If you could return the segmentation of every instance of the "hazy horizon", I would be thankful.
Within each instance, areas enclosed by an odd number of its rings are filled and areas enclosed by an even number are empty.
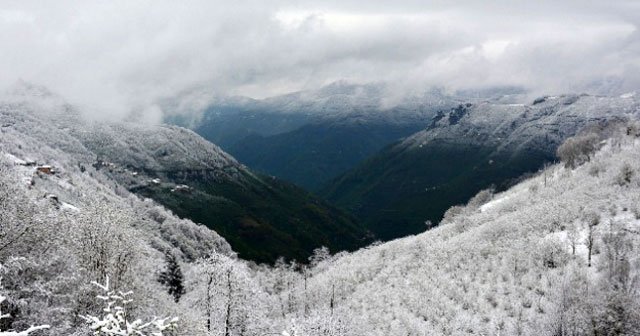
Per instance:
[[[61,2],[17,1],[5,2],[0,10],[0,43],[9,51],[0,56],[1,87],[6,88],[20,79],[45,86],[78,104],[91,106],[94,114],[119,118],[137,110],[151,120],[157,120],[163,112],[159,101],[197,91],[200,105],[215,95],[238,95],[261,98],[302,90],[315,89],[340,80],[356,83],[386,83],[397,96],[437,86],[449,90],[477,90],[506,86],[519,87],[536,94],[579,92],[613,94],[636,90],[640,85],[640,34],[638,30],[640,4],[629,1],[541,1],[536,3],[500,1],[479,4],[473,1],[403,1],[389,5],[382,1],[243,1],[230,4],[220,1],[198,1],[179,3],[167,1]]]

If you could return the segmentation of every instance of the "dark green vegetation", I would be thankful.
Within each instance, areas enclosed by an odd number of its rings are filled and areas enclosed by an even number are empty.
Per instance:
[[[380,239],[387,240],[421,232],[428,228],[428,222],[438,224],[447,209],[453,205],[464,203],[481,190],[494,185],[500,190],[506,188],[510,182],[527,172],[535,172],[544,162],[554,159],[552,154],[536,151],[529,151],[505,154],[499,152],[493,147],[485,147],[470,145],[453,145],[435,142],[421,147],[407,148],[400,146],[391,146],[353,170],[330,183],[321,193],[331,202],[351,212],[362,221]]]
[[[258,176],[244,172],[238,181],[216,179],[213,171],[188,172],[161,172],[171,183],[150,184],[135,187],[131,190],[140,195],[151,198],[164,205],[178,215],[206,225],[224,237],[242,258],[261,262],[273,263],[280,256],[301,261],[306,261],[316,247],[327,246],[331,251],[354,250],[371,242],[372,238],[354,219],[301,189],[290,184],[270,177]],[[171,190],[176,184],[189,184],[191,190]]]
[[[150,198],[165,206],[179,216],[205,225],[224,237],[242,258],[259,262],[274,262],[279,256],[305,262],[315,249],[325,245],[333,252],[344,250],[353,250],[368,244],[372,238],[368,231],[346,213],[331,206],[326,202],[298,187],[275,178],[254,173],[216,146],[189,130],[174,126],[158,126],[111,124],[97,126],[90,132],[77,132],[84,145],[93,150],[98,159],[93,166],[105,172],[129,190],[139,195]]]
[[[211,107],[193,129],[197,133],[206,139],[228,151],[232,148],[244,138],[257,135],[268,136],[288,132],[296,129],[310,122],[311,116],[304,114],[287,114],[275,112],[244,110],[231,107]],[[177,120],[168,120],[168,122],[176,124],[185,124]]]
[[[438,112],[427,128],[388,148],[351,171],[333,181],[322,190],[321,195],[331,202],[351,212],[380,239],[390,239],[424,231],[430,223],[437,224],[449,207],[466,202],[480,190],[493,186],[500,192],[524,174],[535,172],[547,162],[555,160],[556,149],[569,137],[592,128],[601,129],[625,120],[624,112],[636,109],[633,102],[624,100],[611,100],[583,95],[567,95],[537,99],[534,105],[508,104],[495,104],[488,102],[462,104],[446,112]]]
[[[325,122],[310,124],[289,132],[270,136],[254,135],[246,137],[234,145],[230,146],[227,151],[240,161],[256,170],[287,180],[310,190],[317,190],[327,182],[354,167],[389,144],[403,137],[411,134],[423,128],[423,124],[394,124]]]
[[[332,179],[344,173],[388,145],[425,127],[437,111],[455,106],[454,99],[435,89],[391,102],[388,98],[384,86],[376,85],[353,85],[341,81],[313,91],[304,91],[258,100],[240,97],[219,98],[198,114],[188,116],[177,114],[165,116],[165,122],[190,128],[204,138],[214,143],[254,170],[281,178],[312,191],[316,191]]]
[[[595,97],[584,95],[565,95],[539,98],[532,105],[488,102],[458,104],[450,109],[442,108],[437,111],[427,105],[413,109],[381,111],[360,109],[349,109],[340,115],[331,112],[349,105],[342,104],[324,105],[329,116],[320,118],[317,113],[302,113],[294,117],[296,109],[325,111],[325,109],[306,109],[306,104],[271,104],[263,115],[261,111],[208,114],[200,127],[209,127],[210,134],[200,133],[208,139],[227,145],[226,149],[241,161],[255,169],[289,180],[316,192],[329,202],[352,214],[379,239],[387,240],[421,232],[440,221],[447,209],[454,205],[466,202],[480,190],[493,186],[501,191],[524,174],[535,172],[545,163],[554,160],[556,149],[564,140],[590,125],[599,125],[625,118],[625,113],[636,110],[636,102],[626,99]],[[393,145],[383,147],[419,129],[424,129]],[[273,106],[287,108],[278,114]]]

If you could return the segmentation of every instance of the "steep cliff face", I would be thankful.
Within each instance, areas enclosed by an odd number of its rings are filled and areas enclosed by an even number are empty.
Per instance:
[[[638,114],[640,104],[634,96],[616,97],[601,97],[580,95],[539,98],[532,105],[483,103],[459,105],[449,111],[436,114],[427,128],[387,148],[358,167],[330,183],[322,192],[325,197],[336,204],[351,211],[359,218],[379,237],[387,239],[420,232],[430,223],[437,223],[450,206],[464,202],[480,190],[492,186],[503,189],[523,174],[537,171],[544,163],[555,159],[555,150],[563,141],[586,127],[595,126],[626,119]]]

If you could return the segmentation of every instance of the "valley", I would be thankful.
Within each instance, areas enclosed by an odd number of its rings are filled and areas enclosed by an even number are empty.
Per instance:
[[[457,99],[434,89],[390,104],[385,103],[385,87],[381,85],[355,85],[337,81],[318,90],[300,92],[258,100],[236,97],[221,99],[199,112],[202,116],[189,118],[182,115],[175,116],[170,113],[164,118],[167,122],[190,128],[206,139],[216,144],[252,169],[293,183],[310,191],[317,191],[332,179],[344,173],[388,145],[422,129],[428,124],[437,111],[455,106]]]
[[[325,247],[308,253],[295,249],[332,243],[333,238],[358,237],[363,231],[346,215],[286,182],[253,173],[215,146],[182,127],[116,123],[81,124],[74,108],[54,96],[45,104],[28,96],[0,105],[1,134],[0,179],[2,222],[3,291],[13,314],[11,329],[28,330],[31,320],[48,322],[38,331],[69,335],[88,329],[86,322],[69,323],[68,309],[99,315],[97,304],[90,304],[96,285],[132,289],[139,301],[127,303],[136,315],[182,335],[210,335],[230,330],[260,336],[263,332],[314,335],[401,335],[430,330],[443,335],[544,333],[549,330],[579,330],[579,334],[606,333],[613,329],[632,336],[637,327],[639,302],[634,293],[638,279],[639,182],[638,129],[634,99],[582,97],[571,104],[582,104],[578,118],[573,107],[553,102],[537,107],[553,120],[555,140],[569,137],[576,145],[597,135],[597,146],[563,148],[561,163],[544,166],[542,170],[491,192],[482,191],[469,200],[461,196],[435,228],[416,234],[407,230],[409,236],[384,243],[354,242],[363,249],[333,253]],[[504,181],[505,169],[536,166],[515,165],[519,156],[497,155],[509,148],[528,149],[523,144],[539,143],[540,130],[517,117],[522,126],[505,137],[511,141],[454,152],[434,130],[448,128],[449,139],[459,139],[455,133],[473,128],[475,136],[489,144],[496,139],[482,132],[496,106],[466,106],[435,117],[431,127],[399,143],[409,154],[421,153],[432,166],[434,161],[456,163],[429,174],[429,182],[472,178],[491,183],[491,170],[498,166],[496,181]],[[303,263],[280,259],[271,266],[243,259],[268,260],[279,252],[311,256]],[[454,165],[471,165],[489,158],[496,162],[480,173],[457,173]],[[387,168],[393,177],[396,162],[405,161],[400,151]],[[291,226],[276,225],[275,219],[301,218],[309,221],[286,222]],[[261,238],[261,223],[275,223]],[[602,106],[615,106],[617,112],[602,114]],[[534,120],[541,120],[533,108],[526,108]],[[28,297],[28,303],[16,302],[15,297]],[[490,129],[496,135],[504,136],[499,127]],[[174,316],[171,322],[152,317]],[[425,152],[410,152],[421,145]],[[482,188],[480,182],[465,189]],[[47,292],[38,291],[41,284],[47,286]],[[572,123],[557,122],[568,116]],[[553,148],[556,142],[541,142]]]
[[[634,118],[639,104],[634,97],[601,97],[585,95],[568,95],[541,97],[528,104],[503,103],[500,98],[477,99],[473,102],[455,105],[456,98],[427,96],[435,101],[413,102],[414,106],[431,106],[418,113],[399,108],[382,112],[375,109],[375,95],[369,96],[368,105],[357,105],[347,89],[345,94],[336,95],[353,104],[339,113],[324,115],[320,113],[328,108],[317,102],[312,109],[296,99],[275,98],[270,101],[268,114],[260,114],[258,106],[267,102],[252,101],[253,113],[238,112],[240,107],[214,117],[208,114],[194,130],[205,137],[215,138],[224,134],[221,130],[230,131],[236,141],[227,145],[238,160],[256,170],[266,172],[303,187],[352,215],[377,238],[384,241],[422,232],[437,225],[449,207],[463,203],[483,189],[504,190],[518,181],[523,175],[535,173],[545,165],[556,161],[556,148],[567,138],[588,127],[599,127],[609,123]],[[251,128],[233,131],[235,125],[244,125]],[[248,123],[241,120],[256,120],[255,127]],[[337,99],[335,95],[328,95],[329,99]],[[273,103],[281,99],[288,103]]]
[[[44,1],[0,1],[0,333],[7,336],[640,336],[640,1],[498,1],[341,0],[337,1],[238,1],[206,0]]]

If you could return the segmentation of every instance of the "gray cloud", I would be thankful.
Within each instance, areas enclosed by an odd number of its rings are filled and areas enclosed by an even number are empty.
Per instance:
[[[84,105],[98,117],[121,117],[132,111],[138,111],[151,121],[157,121],[161,113],[157,104],[160,99],[196,89],[200,105],[205,98],[202,87],[212,95],[239,94],[260,97],[302,89],[315,88],[340,79],[358,82],[387,81],[401,90],[410,91],[436,85],[454,90],[505,85],[522,86],[534,92],[549,93],[572,91],[624,91],[638,88],[640,75],[640,4],[634,1],[506,1],[385,1],[327,0],[317,3],[309,1],[146,1],[55,1],[24,1],[4,2],[0,11],[0,58],[0,86],[8,86],[19,79],[43,84],[69,98],[72,102]]]

